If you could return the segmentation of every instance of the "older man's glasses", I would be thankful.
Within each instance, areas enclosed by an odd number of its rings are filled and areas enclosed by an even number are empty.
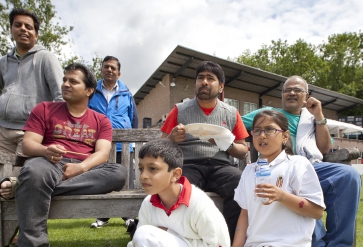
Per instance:
[[[285,88],[283,91],[283,93],[291,93],[293,91],[297,94],[304,92],[306,92],[304,89],[300,88]]]
[[[255,129],[251,131],[251,134],[254,136],[260,136],[264,131],[265,135],[273,135],[277,133],[278,132],[284,132],[284,130],[272,128],[268,128],[264,129]]]

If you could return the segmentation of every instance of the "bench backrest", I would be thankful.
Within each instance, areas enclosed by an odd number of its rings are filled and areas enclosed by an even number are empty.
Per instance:
[[[114,129],[113,132],[112,148],[109,157],[108,162],[116,162],[116,143],[121,142],[122,144],[122,160],[121,164],[125,167],[127,172],[126,177],[126,182],[123,190],[138,189],[142,189],[142,188],[139,182],[139,170],[135,168],[135,164],[138,164],[138,154],[141,147],[144,143],[154,139],[161,138],[161,133],[160,129],[142,128],[144,129]],[[13,167],[15,163],[16,157],[14,154],[4,152],[0,154],[0,163],[5,164],[2,166],[0,166],[0,177],[8,176],[12,175]],[[135,144],[134,153],[130,154],[129,149],[130,142]],[[240,170],[244,168],[246,164],[245,160],[240,160],[239,165]]]
[[[123,190],[134,189],[142,189],[142,188],[139,182],[139,170],[134,167],[135,164],[138,164],[138,154],[141,147],[144,143],[161,137],[161,131],[158,129],[152,129],[147,128],[143,129],[114,129],[113,134],[112,147],[109,158],[108,162],[116,162],[116,142],[122,142],[122,160],[121,164],[125,167],[127,172],[126,179],[126,183]],[[134,143],[135,146],[133,155],[129,153],[129,147],[130,143]]]

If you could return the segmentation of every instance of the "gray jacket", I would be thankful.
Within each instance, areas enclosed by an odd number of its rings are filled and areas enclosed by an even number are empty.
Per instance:
[[[42,45],[36,45],[30,50],[19,60],[15,54],[15,47],[6,55],[0,58],[0,126],[12,129],[22,129],[32,109],[39,103],[43,101],[62,101],[61,86],[63,78],[63,72],[60,64],[55,55],[46,50]]]

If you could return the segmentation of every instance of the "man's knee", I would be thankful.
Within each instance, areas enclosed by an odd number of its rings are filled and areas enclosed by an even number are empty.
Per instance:
[[[340,175],[344,181],[350,180],[351,185],[352,184],[355,184],[359,186],[361,186],[361,177],[358,171],[353,167],[349,165],[344,165],[344,163],[341,167],[341,171]]]
[[[108,177],[109,181],[112,181],[112,184],[115,184],[115,186],[113,190],[117,191],[121,190],[124,186],[126,182],[126,177],[127,171],[125,167],[123,165],[115,163],[108,163],[106,165],[109,170]]]

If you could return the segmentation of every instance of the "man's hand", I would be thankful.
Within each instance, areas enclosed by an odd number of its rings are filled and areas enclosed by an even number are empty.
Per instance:
[[[216,145],[216,143],[214,139],[215,138],[212,138],[207,141],[211,143],[211,144]]]
[[[62,155],[65,153],[66,153],[66,149],[61,145],[49,145],[45,151],[45,153],[44,157],[48,159],[51,163],[56,164],[60,162],[63,157]]]
[[[83,173],[86,171],[83,166],[82,163],[65,163],[67,164],[63,165],[62,169],[64,173],[63,172],[63,176],[62,180],[65,180],[74,177]]]
[[[324,116],[322,112],[322,107],[321,102],[317,99],[313,97],[309,97],[307,100],[306,99],[305,106],[308,110],[314,117],[316,121],[319,121],[324,119]]]
[[[11,187],[11,182],[9,181],[5,181],[1,183],[0,189],[0,193],[2,197],[6,199],[10,198],[12,188]]]
[[[182,124],[178,124],[180,125],[175,126],[167,137],[168,138],[176,143],[181,143],[179,142],[185,141],[186,137],[186,133],[185,126]]]

